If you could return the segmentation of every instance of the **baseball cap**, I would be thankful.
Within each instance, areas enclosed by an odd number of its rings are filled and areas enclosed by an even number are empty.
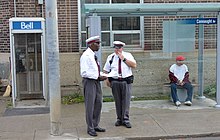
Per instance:
[[[184,61],[185,59],[185,57],[181,55],[180,55],[176,57],[176,61]]]

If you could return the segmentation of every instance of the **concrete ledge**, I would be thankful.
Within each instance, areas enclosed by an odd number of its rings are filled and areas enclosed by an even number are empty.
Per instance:
[[[187,97],[187,93],[186,89],[182,88],[184,87],[178,86],[177,87],[177,95],[180,101],[181,102],[185,102],[185,101]],[[164,83],[164,85],[163,86],[167,88],[170,88],[170,83]],[[200,85],[194,83],[190,85],[192,85],[194,87],[192,88],[197,87]],[[170,95],[171,101],[174,101],[172,99],[171,92]],[[193,98],[192,99],[193,101]]]

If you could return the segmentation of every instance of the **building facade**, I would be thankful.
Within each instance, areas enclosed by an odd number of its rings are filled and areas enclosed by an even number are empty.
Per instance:
[[[167,21],[171,22],[179,19],[192,18],[198,18],[198,16],[193,16],[160,15],[128,16],[118,15],[120,16],[101,16],[101,32],[103,56],[103,64],[105,61],[106,56],[110,53],[113,40],[120,40],[126,43],[126,48],[133,53],[138,62],[138,67],[134,72],[136,79],[134,85],[137,89],[134,89],[138,96],[145,95],[146,90],[153,94],[155,92],[162,92],[161,90],[162,84],[168,81],[167,72],[168,67],[172,63],[176,55],[181,54],[186,55],[189,61],[189,65],[193,74],[191,80],[197,83],[198,77],[197,67],[199,37],[198,35],[199,25],[195,25],[192,29],[194,30],[193,35],[193,51],[168,52],[164,53],[164,28],[165,24],[171,25]],[[117,3],[123,4],[130,3],[137,3],[141,4],[154,3],[218,3],[220,0],[77,0],[57,0],[59,44],[61,72],[61,86],[65,87],[72,86],[81,88],[81,79],[79,75],[79,70],[78,66],[81,53],[85,48],[85,41],[87,37],[86,16],[83,8],[84,4],[95,4],[99,3],[111,5]],[[1,55],[5,54],[7,59],[10,48],[9,23],[9,19],[13,17],[45,17],[45,4],[39,4],[37,0],[1,0],[0,5],[0,11],[2,15],[0,18],[0,51]],[[216,24],[211,25],[204,25],[204,48],[206,49],[204,65],[207,65],[213,68],[213,72],[208,69],[204,69],[204,71],[212,74],[208,75],[204,75],[205,83],[210,84],[215,80],[215,61],[216,38]],[[180,35],[176,40],[186,39],[181,42],[184,45],[187,39],[187,32],[184,36]],[[210,13],[202,16],[204,17],[216,17],[216,14]],[[108,94],[109,90],[106,86],[106,91]],[[174,33],[179,33],[177,28]],[[174,42],[178,46],[180,42]],[[185,31],[184,27],[181,31]]]
[[[102,29],[102,37],[103,47],[107,48],[111,46],[111,41],[120,39],[124,38],[126,43],[128,47],[136,49],[141,48],[144,50],[162,50],[162,22],[165,20],[172,20],[184,17],[179,16],[149,16],[127,17],[122,16],[116,17],[109,16],[111,17],[101,17]],[[107,4],[124,3],[209,3],[218,3],[220,0],[182,0],[178,1],[170,0],[108,0],[88,0],[78,1],[74,0],[70,1],[57,0],[58,15],[58,19],[59,43],[60,52],[78,52],[81,48],[85,47],[86,31],[86,23],[85,16],[82,14],[83,12],[82,8],[84,3],[103,3]],[[0,10],[2,14],[1,19],[0,52],[6,53],[10,52],[9,29],[9,18],[14,17],[23,17],[45,17],[45,5],[38,4],[38,0],[32,0],[28,1],[22,0],[17,0],[14,4],[14,0],[2,0],[0,4]],[[215,43],[213,39],[216,36],[215,27],[214,25],[213,29],[209,27],[207,31],[205,39],[211,38],[210,35],[213,36],[212,38],[212,42],[208,41],[207,44],[214,43],[214,45],[210,46],[204,46],[207,48],[215,48]],[[212,15],[206,15],[209,16],[214,16]]]

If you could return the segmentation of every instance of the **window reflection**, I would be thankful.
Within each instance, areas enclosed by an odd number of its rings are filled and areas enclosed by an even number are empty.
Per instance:
[[[85,3],[109,3],[109,0],[85,0]]]
[[[123,41],[131,47],[140,47],[140,17],[113,17],[109,16],[111,17],[101,17],[101,30],[102,46],[107,48],[110,46],[111,46],[112,41],[116,40],[120,40],[121,38],[125,39],[121,41]],[[86,3],[94,4],[101,3],[99,4],[106,3],[110,5],[116,3],[140,3],[140,0],[81,0],[83,1]],[[86,35],[89,30],[90,29],[86,28],[86,17],[82,15],[81,24],[81,40],[82,48],[86,47],[85,39],[86,40],[87,39],[87,35]]]
[[[110,18],[108,17],[101,17],[101,30],[104,31],[109,31],[110,29]]]
[[[112,20],[113,20],[112,22],[113,30],[140,30],[140,17],[113,17]]]
[[[112,3],[139,3],[141,1],[139,0],[112,0]]]
[[[102,37],[101,35],[102,41],[102,46],[110,46],[110,33],[102,33]]]
[[[140,34],[138,33],[136,34],[114,34],[114,40],[119,40],[126,43],[126,46],[132,45],[132,47],[137,46],[139,47],[140,45]]]
[[[86,42],[87,36],[86,38],[86,33],[82,33],[81,36],[81,40],[83,48],[84,47],[86,47]]]
[[[140,0],[85,0],[85,3],[110,3],[110,1],[113,3],[140,3]]]

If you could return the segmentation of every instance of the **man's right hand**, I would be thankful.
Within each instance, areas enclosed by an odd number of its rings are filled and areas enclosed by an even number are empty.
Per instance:
[[[177,85],[181,85],[181,80],[178,80],[177,83]]]
[[[177,85],[183,86],[184,84],[184,82],[180,80],[178,80]]]
[[[102,76],[98,77],[98,79],[99,81],[103,81],[107,79],[107,77],[105,76]]]

